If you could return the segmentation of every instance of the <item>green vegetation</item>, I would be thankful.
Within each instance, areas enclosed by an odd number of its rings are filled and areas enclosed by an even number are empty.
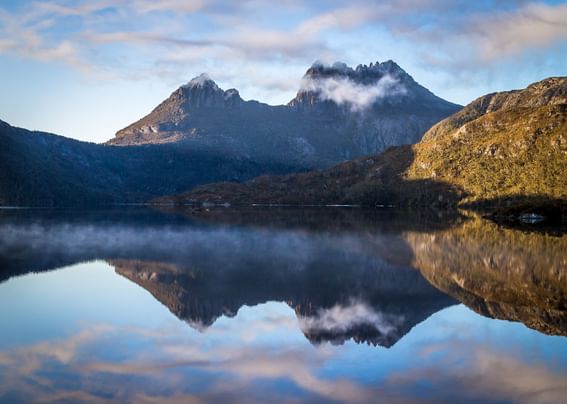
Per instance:
[[[483,199],[506,198],[517,195],[530,196],[545,196],[549,198],[567,198],[567,104],[545,106],[537,108],[520,108],[489,113],[446,133],[427,137],[415,147],[415,160],[405,174],[408,180],[430,178],[451,183],[461,188],[467,195],[462,202],[477,202]]]

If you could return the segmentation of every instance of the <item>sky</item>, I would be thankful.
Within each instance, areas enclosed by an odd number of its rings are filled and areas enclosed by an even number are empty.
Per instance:
[[[392,59],[424,86],[449,101],[466,104],[485,93],[520,88],[547,77],[567,75],[567,1],[483,0],[399,0],[395,1],[341,0],[286,0],[277,2],[266,0],[223,1],[217,0],[72,0],[46,1],[0,0],[0,119],[13,125],[98,143],[111,139],[116,131],[143,117],[181,85],[205,71],[222,89],[237,88],[244,99],[254,99],[272,104],[285,104],[296,94],[305,70],[316,60],[327,62],[341,61],[353,66]]]

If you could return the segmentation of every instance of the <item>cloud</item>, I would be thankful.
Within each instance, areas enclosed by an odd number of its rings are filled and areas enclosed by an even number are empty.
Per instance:
[[[346,3],[333,0],[322,2],[293,1],[276,3],[265,0],[227,2],[216,0],[114,0],[60,0],[45,2],[30,2],[16,8],[0,7],[0,53],[47,63],[63,64],[79,71],[89,78],[105,80],[156,80],[173,87],[202,71],[224,79],[227,87],[239,87],[244,98],[259,98],[264,101],[282,103],[292,97],[299,83],[282,77],[299,78],[312,59],[345,60],[354,63],[366,63],[378,56],[397,57],[398,51],[389,54],[391,48],[399,43],[409,63],[422,68],[422,75],[434,68],[442,84],[457,84],[454,88],[464,89],[464,78],[476,81],[481,77],[488,83],[493,75],[506,75],[511,68],[517,66],[534,76],[546,65],[548,70],[564,67],[565,59],[561,57],[567,37],[564,21],[567,16],[567,5],[511,0],[474,2],[462,0],[401,0],[394,2],[372,2],[357,0]],[[330,83],[329,95],[341,99],[356,91],[348,82]],[[350,104],[353,109],[365,108],[365,100],[355,100]],[[378,52],[367,60],[354,59],[371,52]],[[465,90],[447,90],[477,94],[470,87]],[[246,75],[250,68],[262,73]]]
[[[207,6],[209,2],[205,0],[162,0],[158,1],[152,0],[140,0],[134,2],[134,8],[141,13],[145,13],[157,11],[171,11],[179,13],[191,13],[202,10]]]
[[[354,111],[362,111],[366,109],[376,102],[385,98],[407,94],[407,89],[396,79],[389,75],[385,75],[372,85],[367,85],[359,84],[346,77],[337,77],[315,78],[308,77],[303,80],[301,88],[304,91],[311,91],[317,93],[319,98],[322,100],[332,101],[339,105],[347,105]]]
[[[474,17],[467,34],[471,36],[470,40],[476,45],[481,60],[486,62],[500,59],[520,54],[530,49],[539,49],[552,46],[567,39],[567,4],[553,6],[542,4],[529,4],[517,11],[504,13],[487,18],[478,16]]]
[[[41,2],[34,2],[26,15],[28,20],[41,18],[48,15],[69,16],[83,16],[91,14],[119,4],[124,2],[117,0],[94,0],[96,1],[82,2],[78,2],[74,5],[69,5],[73,3]]]
[[[476,73],[492,69],[491,64],[513,62],[532,53],[563,44],[567,38],[567,4],[547,4],[543,2],[513,1],[502,1],[497,5],[492,2],[478,2],[456,1],[452,2],[417,0],[415,10],[407,6],[412,2],[406,1],[399,6],[380,13],[373,12],[379,22],[396,39],[407,41],[415,50],[423,64],[454,73],[471,72]]]
[[[324,51],[325,47],[322,43],[312,36],[303,35],[301,32],[295,31],[290,32],[273,30],[248,29],[237,31],[219,42],[250,57],[265,59],[274,56],[276,57],[285,56],[294,58],[304,56],[306,57]]]
[[[158,33],[156,32],[122,32],[105,33],[86,33],[82,35],[82,38],[90,42],[98,44],[111,44],[115,43],[138,44],[164,44],[175,45],[185,47],[193,47],[213,45],[213,42],[205,40],[195,40],[185,39]]]
[[[238,55],[257,58],[286,57],[311,59],[333,51],[325,33],[338,30],[347,36],[359,28],[378,23],[394,35],[430,47],[434,44],[433,53],[444,53],[438,60],[477,56],[483,60],[508,57],[539,46],[550,46],[567,37],[564,21],[567,16],[567,4],[551,5],[521,1],[502,1],[499,6],[482,2],[427,0],[401,0],[393,4],[356,1],[345,7],[332,2],[324,6],[316,3],[296,2],[275,5],[271,2],[255,0],[230,5],[212,0],[167,0],[158,2],[146,0],[126,0],[112,1],[101,0],[92,2],[75,1],[55,2],[36,2],[19,12],[2,11],[13,21],[23,26],[47,20],[58,26],[65,22],[65,17],[72,16],[83,19],[78,32],[69,31],[66,40],[75,47],[89,47],[89,39],[98,44],[115,42],[140,44],[145,41],[152,45],[159,43],[183,46],[221,46],[236,51]],[[301,19],[294,18],[294,23],[285,28],[272,28],[262,24],[262,19],[252,20],[258,13],[267,15],[284,14],[289,8],[308,16]],[[84,31],[96,14],[103,11],[111,12],[117,26],[133,27],[129,30],[103,32],[109,27],[97,26],[98,31],[83,37]],[[201,25],[201,30],[187,29],[185,18],[197,12],[211,21],[208,27]],[[474,56],[455,51],[450,41],[466,43],[475,51]],[[147,26],[176,27],[169,35],[147,33]],[[11,28],[6,34],[17,42],[21,39]],[[223,53],[211,48],[210,58]],[[24,53],[30,57],[34,57],[34,51]],[[81,43],[78,38],[87,38],[87,43]],[[46,47],[54,47],[47,41],[43,41]],[[37,35],[40,30],[30,28]]]
[[[383,5],[358,5],[354,6],[335,9],[315,16],[303,22],[296,27],[296,32],[303,36],[307,36],[311,37],[325,31],[334,29],[349,30],[353,29],[357,27],[377,20],[382,13]]]
[[[74,41],[66,37],[55,40],[47,36],[43,32],[57,28],[58,19],[54,16],[73,14],[73,10],[69,10],[52,4],[44,3],[37,3],[36,7],[23,16],[10,14],[5,11],[0,12],[0,52],[14,54],[26,58],[47,62],[59,62],[73,67],[85,73],[93,73],[92,64],[82,56],[78,46]],[[75,14],[81,14],[81,10],[76,10]]]
[[[352,301],[346,305],[336,305],[328,309],[320,309],[315,316],[309,317],[300,317],[299,322],[301,329],[305,332],[322,331],[334,333],[344,333],[355,327],[360,326],[367,325],[371,326],[385,336],[395,332],[398,326],[404,322],[404,317],[385,314],[376,311],[366,303],[357,301]]]

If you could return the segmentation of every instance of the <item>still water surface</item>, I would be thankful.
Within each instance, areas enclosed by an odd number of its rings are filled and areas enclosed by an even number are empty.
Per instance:
[[[567,398],[567,237],[556,232],[506,228],[482,219],[456,215],[425,217],[397,211],[323,210],[217,210],[209,212],[171,212],[133,209],[100,211],[0,210],[0,402],[270,402],[493,402],[562,403]]]

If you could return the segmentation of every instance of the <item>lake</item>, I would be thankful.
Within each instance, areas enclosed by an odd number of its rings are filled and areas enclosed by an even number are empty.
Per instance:
[[[189,210],[139,208],[94,210],[0,209],[0,402],[228,402],[492,402],[561,403],[567,396],[567,238],[562,231],[530,225],[519,228],[499,225],[471,214],[408,212],[393,210],[268,208]]]

